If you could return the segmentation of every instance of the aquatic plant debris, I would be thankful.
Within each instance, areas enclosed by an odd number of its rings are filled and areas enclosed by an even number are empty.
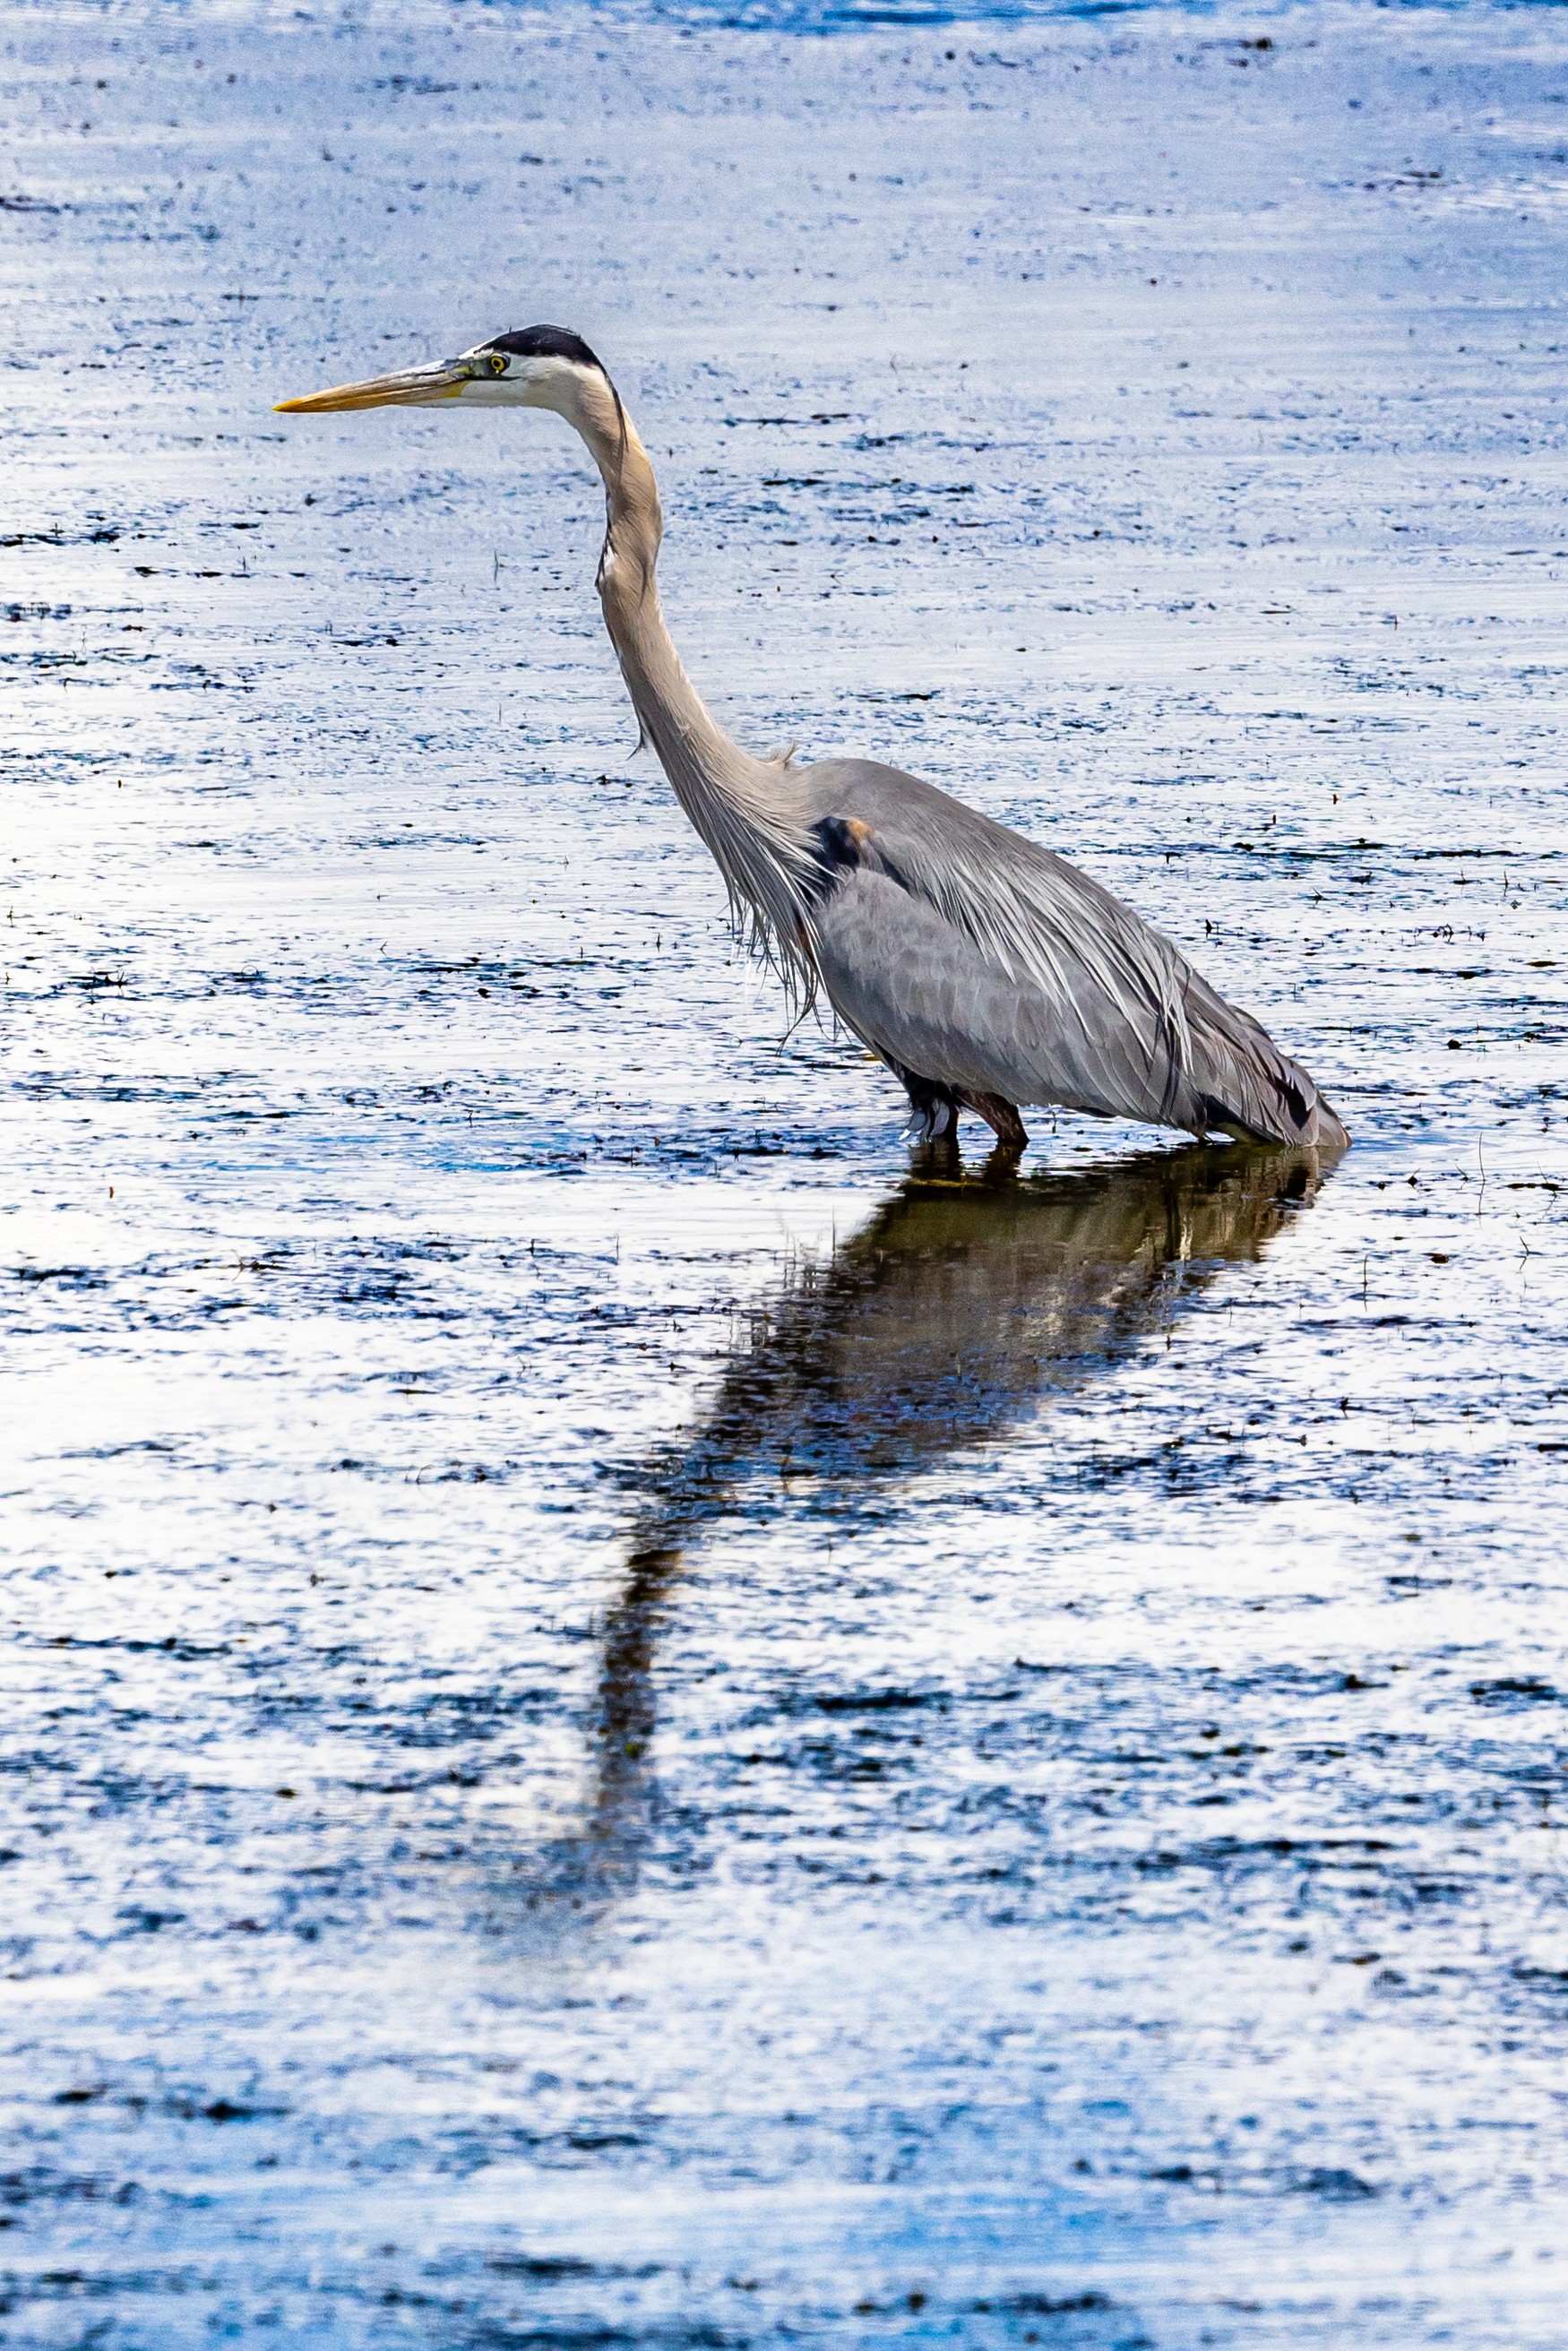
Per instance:
[[[1568,32],[1554,10],[1341,8],[894,23],[449,5],[39,9],[7,10],[0,256],[11,303],[0,643],[8,690],[0,933],[5,1014],[5,2030],[1,2334],[26,2346],[876,2344],[1541,2351],[1561,2341],[1564,1413],[1562,235]],[[635,737],[591,594],[601,502],[563,433],[519,415],[274,417],[277,397],[452,352],[539,318],[570,324],[607,358],[661,470],[670,622],[701,689],[743,741],[887,756],[1048,841],[1133,902],[1320,1076],[1356,1137],[1333,1168],[1048,1118],[1014,1184],[909,1158],[897,1088],[846,1039],[784,1021],[727,935],[716,880]]]

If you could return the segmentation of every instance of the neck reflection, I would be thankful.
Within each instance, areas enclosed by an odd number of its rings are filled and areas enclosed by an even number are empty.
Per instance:
[[[677,1450],[651,1463],[620,1592],[605,1623],[596,1731],[596,1787],[591,1828],[604,1857],[632,1861],[649,1827],[655,1793],[648,1755],[656,1722],[655,1652],[687,1548],[749,1480],[810,1479],[816,1506],[840,1520],[887,1481],[1002,1436],[1050,1395],[1081,1387],[1191,1304],[1223,1266],[1257,1259],[1291,1214],[1311,1204],[1333,1159],[1268,1149],[1194,1145],[1079,1174],[1040,1173],[1019,1180],[999,1155],[979,1176],[958,1175],[956,1159],[928,1159],[826,1263],[803,1265],[756,1316],[750,1346],[732,1363],[704,1420]]]

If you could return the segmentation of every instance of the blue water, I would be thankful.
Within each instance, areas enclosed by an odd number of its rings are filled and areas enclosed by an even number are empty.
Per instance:
[[[1568,1184],[1563,236],[1568,208],[1568,20],[1501,9],[1317,8],[924,32],[844,5],[753,7],[740,20],[421,0],[1,5],[0,273],[8,320],[0,770],[0,2340],[8,2351],[1562,2351],[1568,2132]],[[716,877],[636,732],[593,599],[600,489],[559,421],[526,413],[276,416],[272,402],[546,318],[580,328],[611,364],[661,476],[665,609],[696,683],[743,743],[891,758],[1066,854],[1166,931],[1324,1083],[1356,1140],[1320,1177],[1032,1111],[1023,1175],[911,1164],[896,1082],[733,961]]]
[[[936,0],[592,0],[591,13],[624,22],[820,35],[892,28],[911,30],[1065,20],[1099,22],[1155,15],[1204,20],[1297,18],[1318,13],[1296,0],[1250,0],[1243,11],[1226,5],[1224,0],[962,0],[949,6]],[[1450,14],[1474,10],[1518,11],[1564,6],[1568,0],[1367,0],[1368,8],[1417,14],[1431,6]],[[522,0],[537,13],[539,0]]]

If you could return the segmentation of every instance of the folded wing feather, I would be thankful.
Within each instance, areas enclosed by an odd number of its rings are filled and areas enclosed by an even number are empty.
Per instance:
[[[1228,1125],[1281,1143],[1343,1142],[1344,1131],[1304,1071],[1280,1051],[1256,1019],[1226,1001],[1191,968],[1177,948],[1103,887],[1052,852],[898,769],[844,759],[794,772],[817,822],[836,825],[845,843],[844,870],[816,914],[820,965],[830,1000],[873,1048],[924,1076],[1028,1102],[1048,1102],[1192,1129]]]

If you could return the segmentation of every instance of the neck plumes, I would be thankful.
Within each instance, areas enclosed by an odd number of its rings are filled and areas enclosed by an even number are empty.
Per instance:
[[[607,627],[645,740],[652,745],[685,811],[719,864],[736,917],[785,975],[810,988],[810,880],[815,870],[812,840],[783,760],[760,761],[745,752],[716,724],[685,672],[664,619],[654,575],[663,526],[657,486],[648,455],[609,381],[598,371],[580,374],[567,414],[593,457],[605,485],[608,527],[597,580]]]

